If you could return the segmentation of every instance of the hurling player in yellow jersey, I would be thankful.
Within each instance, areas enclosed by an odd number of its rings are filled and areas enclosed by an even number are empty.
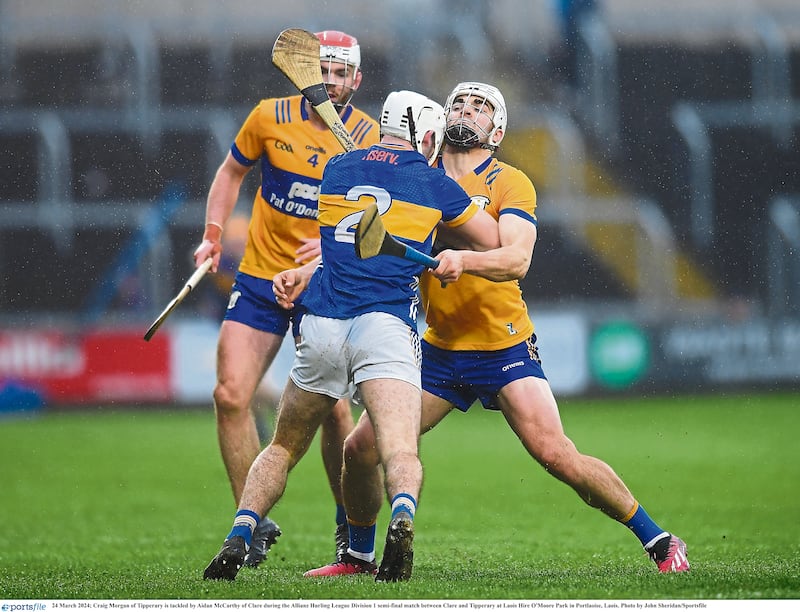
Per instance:
[[[436,257],[441,260],[435,274],[469,273],[444,286],[430,274],[425,275],[420,285],[428,326],[422,338],[422,369],[423,401],[420,432],[429,431],[454,408],[465,412],[478,400],[485,408],[499,410],[530,455],[552,475],[572,487],[585,502],[626,526],[636,535],[661,572],[682,572],[690,569],[684,542],[655,524],[610,466],[600,460],[580,453],[564,432],[554,396],[545,377],[536,348],[536,338],[518,282],[529,269],[537,235],[536,194],[532,183],[522,172],[492,157],[503,137],[507,123],[507,110],[502,94],[494,86],[469,81],[455,86],[446,103],[447,128],[440,166],[498,221],[501,247],[483,252],[444,250]],[[373,429],[365,413],[346,441],[342,487],[350,525],[350,544],[347,555],[330,565],[307,572],[306,576],[335,576],[361,573],[374,554],[374,524],[382,503]],[[456,248],[459,244],[443,227],[439,237]]]
[[[317,198],[323,170],[329,158],[343,151],[334,136],[302,95],[261,100],[249,114],[213,181],[208,194],[203,241],[194,253],[196,266],[212,256],[212,271],[217,272],[222,252],[221,239],[225,224],[234,210],[245,175],[260,161],[260,184],[254,199],[244,255],[238,268],[219,336],[217,354],[217,382],[213,393],[219,445],[237,506],[240,500],[249,468],[262,449],[251,409],[257,387],[276,356],[290,324],[297,339],[302,304],[288,312],[276,304],[271,283],[276,273],[311,259],[319,253],[320,232],[317,217]],[[371,117],[350,105],[350,99],[361,83],[360,46],[355,38],[340,31],[324,31],[316,34],[320,41],[320,62],[327,91],[357,146],[370,146],[379,140],[379,127]],[[342,399],[322,425],[322,456],[336,504],[337,556],[347,549],[346,525],[339,484],[343,440],[354,424],[348,401]],[[264,516],[257,528],[244,564],[257,567],[281,532],[275,522]]]

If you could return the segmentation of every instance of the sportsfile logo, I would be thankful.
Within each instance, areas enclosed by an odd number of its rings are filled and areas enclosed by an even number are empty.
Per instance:
[[[5,603],[0,606],[0,612],[27,612],[42,611],[47,609],[47,604],[37,602],[35,603]]]

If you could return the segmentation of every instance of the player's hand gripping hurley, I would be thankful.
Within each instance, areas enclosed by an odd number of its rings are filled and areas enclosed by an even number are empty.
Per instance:
[[[314,34],[303,29],[291,28],[281,32],[275,42],[272,51],[272,62],[295,86],[311,104],[345,150],[350,151],[356,148],[355,144],[347,131],[327,93],[323,80],[320,62],[320,41]]]
[[[175,309],[200,281],[210,268],[213,262],[213,258],[208,258],[197,268],[187,281],[181,290],[169,303],[148,329],[144,336],[144,340],[149,341],[162,324],[171,313]]]

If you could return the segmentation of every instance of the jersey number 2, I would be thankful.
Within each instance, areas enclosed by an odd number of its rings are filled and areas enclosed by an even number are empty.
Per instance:
[[[366,196],[375,200],[380,215],[384,215],[388,211],[391,206],[391,195],[384,189],[379,187],[368,185],[352,187],[343,198],[348,201],[357,201]],[[355,228],[365,212],[362,210],[345,216],[336,226],[334,234],[335,240],[339,242],[355,244]]]

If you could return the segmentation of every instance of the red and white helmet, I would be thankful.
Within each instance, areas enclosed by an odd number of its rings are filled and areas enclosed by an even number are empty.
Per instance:
[[[333,103],[339,107],[346,106],[360,82],[359,74],[361,61],[360,46],[356,38],[343,32],[335,30],[326,30],[314,33],[320,42],[320,61],[343,64],[349,73],[352,65],[352,84],[349,88],[349,94],[345,94],[341,99]],[[328,75],[323,74],[323,80],[326,85],[336,85],[335,81],[330,78],[330,70]]]
[[[361,59],[360,46],[356,38],[340,31],[332,30],[327,30],[315,33],[320,42],[320,59],[333,62],[338,62],[353,65],[356,69],[360,68]]]

